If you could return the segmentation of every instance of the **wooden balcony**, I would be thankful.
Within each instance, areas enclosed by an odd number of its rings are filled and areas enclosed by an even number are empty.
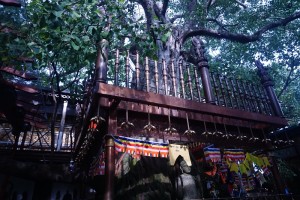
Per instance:
[[[122,54],[117,50],[114,55],[106,62],[99,60],[93,85],[89,89],[86,107],[86,121],[76,143],[77,152],[83,142],[88,128],[89,119],[95,116],[102,116],[108,129],[101,134],[142,136],[161,138],[178,141],[204,141],[225,144],[223,138],[232,139],[230,145],[238,146],[242,143],[253,147],[253,141],[261,141],[256,147],[262,147],[267,137],[268,132],[280,127],[286,126],[287,122],[280,113],[280,108],[276,107],[277,102],[271,94],[272,90],[262,84],[257,84],[234,78],[228,78],[222,74],[208,72],[208,67],[196,66],[181,60],[177,64],[174,60],[166,61],[154,61],[147,58],[140,58],[139,54],[132,55],[126,52]],[[151,123],[160,128],[156,132],[151,133],[143,128],[147,123]],[[133,130],[124,130],[121,125],[130,121],[135,123]],[[173,125],[179,131],[175,134],[169,134],[164,130]],[[217,137],[203,137],[206,133],[219,133]],[[195,130],[195,134],[189,135],[184,134],[188,128]],[[249,144],[244,143],[241,138],[248,140]]]

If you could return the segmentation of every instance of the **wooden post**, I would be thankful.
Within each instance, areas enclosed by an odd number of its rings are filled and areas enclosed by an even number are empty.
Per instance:
[[[115,165],[115,155],[114,142],[112,137],[111,136],[107,136],[105,139],[105,185],[104,200],[113,200],[114,190],[114,183]]]
[[[108,41],[104,39],[102,39],[97,45],[97,55],[95,67],[96,69],[96,81],[106,83],[107,79],[107,71],[108,53]]]
[[[276,116],[283,117],[283,113],[281,109],[281,107],[278,100],[273,87],[274,85],[273,81],[270,77],[267,71],[264,67],[262,63],[258,60],[256,60],[255,63],[258,69],[258,75],[259,75],[261,79],[261,83],[262,83],[264,87],[268,97],[269,97],[272,108]]]
[[[205,99],[206,103],[216,104],[215,103],[214,97],[213,95],[212,88],[210,80],[209,68],[207,59],[205,58],[204,51],[205,53],[204,45],[202,41],[195,38],[193,38],[192,41],[196,55],[197,66],[200,70],[200,74],[202,82],[202,87],[203,85]]]
[[[113,200],[114,196],[114,184],[115,164],[115,156],[114,141],[112,137],[109,135],[116,135],[117,133],[117,118],[116,105],[112,100],[111,105],[111,106],[109,110],[108,133],[110,134],[105,137],[105,183],[104,200]]]

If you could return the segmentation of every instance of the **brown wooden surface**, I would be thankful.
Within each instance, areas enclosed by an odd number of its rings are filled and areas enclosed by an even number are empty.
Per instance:
[[[14,75],[27,80],[37,80],[37,77],[34,76],[24,72],[22,72],[13,68],[14,67],[10,67],[6,66],[7,67],[0,67],[0,71],[1,71]]]
[[[237,120],[253,122],[265,123],[274,125],[281,126],[287,125],[287,121],[283,118],[255,113],[229,108],[203,103],[195,102],[197,101],[186,100],[170,96],[163,95],[134,90],[126,88],[119,87],[101,83],[98,86],[98,94],[104,97],[106,97],[118,99],[131,102],[140,103],[140,104],[135,104],[131,106],[134,110],[143,112],[147,113],[146,105],[153,105],[158,106],[156,112],[160,112],[157,110],[161,109],[160,114],[167,115],[167,113],[164,113],[166,108],[170,108],[176,110],[179,114],[171,113],[175,116],[181,116],[185,117],[185,112],[192,113],[191,119],[193,119],[193,114],[195,119],[199,118],[201,120],[201,116],[207,116],[206,118],[218,116],[225,118],[229,120]],[[141,104],[144,104],[144,108],[143,109]]]
[[[0,4],[2,5],[9,6],[21,7],[21,2],[18,0],[0,0]]]
[[[31,86],[18,83],[16,83],[9,81],[5,80],[1,80],[1,82],[8,86],[17,90],[19,90],[30,93],[34,94],[38,94],[40,92],[37,89]]]

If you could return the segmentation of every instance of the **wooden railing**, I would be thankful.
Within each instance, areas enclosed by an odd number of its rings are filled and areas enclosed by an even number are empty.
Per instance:
[[[265,89],[259,84],[253,84],[252,82],[239,79],[232,78],[228,78],[224,76],[217,73],[211,73],[212,83],[217,105],[253,112],[260,113],[268,115],[274,115],[270,102],[270,100],[266,93]]]
[[[114,57],[110,59],[108,63],[107,80],[108,84],[149,92],[178,97],[181,98],[206,103],[205,90],[208,88],[203,87],[200,71],[195,65],[186,62],[182,60],[176,62],[171,59],[168,63],[164,60],[156,61],[145,58],[141,58],[138,53],[134,55],[128,53],[122,54],[117,50]],[[227,78],[226,76],[212,72],[209,75],[212,88],[211,89],[214,96],[213,104],[221,106],[269,115],[274,115],[269,98],[264,87],[260,84],[255,84],[251,82],[233,78]]]

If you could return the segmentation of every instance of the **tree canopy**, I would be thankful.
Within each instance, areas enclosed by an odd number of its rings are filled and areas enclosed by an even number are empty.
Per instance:
[[[25,67],[20,63],[14,62],[17,57],[32,57],[35,61],[34,67],[43,76],[43,85],[51,85],[53,89],[59,91],[68,89],[73,93],[81,94],[83,89],[82,84],[93,72],[97,49],[96,44],[103,39],[109,42],[110,50],[117,48],[123,48],[128,49],[133,47],[142,50],[142,53],[150,57],[168,60],[172,58],[179,60],[183,53],[189,50],[191,38],[196,37],[202,40],[206,45],[210,68],[230,75],[255,81],[254,59],[261,59],[268,68],[275,81],[275,87],[278,97],[282,101],[285,114],[295,123],[299,118],[300,93],[298,88],[299,84],[300,53],[299,36],[300,1],[260,0],[186,0],[182,1],[168,0],[120,0],[116,1],[102,0],[80,0],[76,1],[66,0],[34,0],[26,2],[22,2],[22,8],[0,7],[1,22],[0,26],[1,42],[1,61],[2,65],[14,65],[18,67]]]

